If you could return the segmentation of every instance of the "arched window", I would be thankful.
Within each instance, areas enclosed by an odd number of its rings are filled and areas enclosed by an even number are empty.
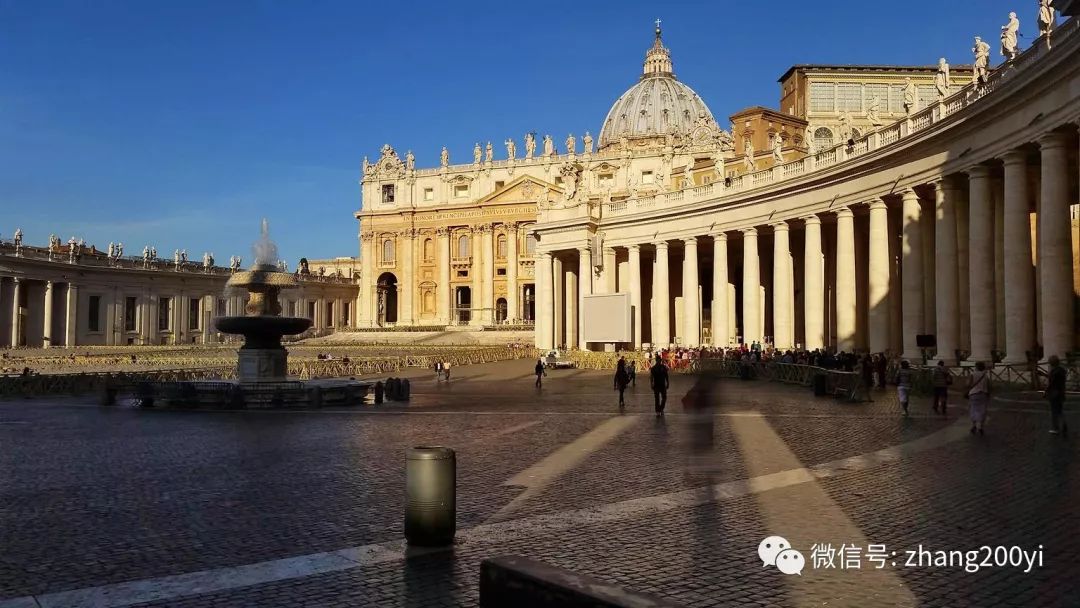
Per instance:
[[[862,135],[858,129],[853,128],[852,131],[852,139],[857,140],[859,140],[862,136]]]
[[[499,234],[497,242],[497,257],[501,259],[505,259],[507,254],[507,238],[505,234]]]
[[[834,143],[833,138],[833,134],[831,130],[825,127],[820,127],[814,131],[814,145],[817,150],[826,149],[832,147]]]
[[[434,244],[432,239],[428,238],[424,242],[423,249],[424,255],[424,259],[426,262],[430,262],[434,261]]]
[[[383,243],[382,252],[382,261],[391,263],[395,261],[395,252],[394,241],[390,239],[386,239]]]
[[[469,239],[468,235],[461,235],[458,239],[458,258],[465,258],[469,256]]]

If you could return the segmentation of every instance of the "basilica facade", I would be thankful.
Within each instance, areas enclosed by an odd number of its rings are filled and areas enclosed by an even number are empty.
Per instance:
[[[658,27],[638,82],[616,100],[596,136],[568,137],[559,150],[550,136],[505,142],[506,156],[496,161],[492,144],[476,145],[471,164],[451,164],[445,150],[439,168],[420,169],[386,145],[375,163],[364,162],[360,219],[362,275],[357,307],[360,326],[533,323],[538,347],[611,348],[583,341],[582,298],[595,293],[628,293],[633,311],[633,340],[620,347],[726,345],[759,341],[779,347],[829,348],[1014,363],[1075,350],[1078,271],[1075,215],[1079,190],[1080,39],[1074,5],[1064,4],[1065,22],[1053,24],[1053,41],[1044,35],[991,68],[986,45],[975,43],[973,66],[887,69],[880,66],[842,70],[799,65],[783,78],[780,111],[755,107],[735,114],[724,129],[703,100],[678,78]]]

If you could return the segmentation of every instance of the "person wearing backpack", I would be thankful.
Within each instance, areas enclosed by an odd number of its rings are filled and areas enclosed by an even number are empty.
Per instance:
[[[979,360],[976,364],[976,370],[971,376],[967,396],[969,400],[969,411],[972,423],[969,433],[983,435],[991,391],[989,374],[986,370],[986,364]]]
[[[940,411],[941,415],[946,415],[946,411],[948,399],[948,388],[952,383],[952,377],[949,371],[945,366],[944,360],[939,360],[932,373],[934,397],[933,405],[933,409],[936,413]]]

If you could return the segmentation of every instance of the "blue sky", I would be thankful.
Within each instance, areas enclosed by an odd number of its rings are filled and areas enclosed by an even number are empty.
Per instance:
[[[597,132],[610,104],[637,79],[656,17],[661,19],[677,75],[703,97],[720,122],[745,106],[778,104],[778,76],[795,63],[934,64],[940,55],[957,64],[970,62],[972,36],[981,35],[996,48],[997,35],[1010,10],[1017,10],[1028,41],[1036,35],[1034,0],[979,0],[976,4],[909,0],[901,12],[892,2],[715,0],[696,2],[435,2],[223,1],[0,0],[0,239],[21,226],[29,242],[45,243],[49,233],[80,236],[101,247],[122,240],[128,253],[153,243],[161,253],[184,247],[194,259],[209,249],[221,261],[236,253],[248,258],[263,215],[291,267],[299,257],[357,255],[358,169],[365,154],[375,159],[383,142],[415,152],[418,166],[435,166],[442,145],[449,147],[452,162],[467,162],[475,141],[522,139],[525,132],[551,133],[559,143],[570,133]]]

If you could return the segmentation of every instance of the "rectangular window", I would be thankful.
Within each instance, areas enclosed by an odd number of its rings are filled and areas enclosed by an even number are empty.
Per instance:
[[[898,114],[904,112],[903,100],[904,98],[904,85],[895,85],[890,87],[890,92],[888,108],[890,113]]]
[[[468,271],[466,270],[457,270],[455,275],[459,278],[467,278],[468,276]]]
[[[555,184],[561,186],[564,182],[562,177],[560,176],[555,178]]]
[[[649,184],[655,184],[654,179],[655,180],[653,171],[642,171],[641,174],[640,183],[644,185]]]
[[[316,312],[316,302],[309,302],[308,305],[307,318],[313,320],[314,320]]]
[[[94,295],[89,296],[88,307],[88,331],[93,332],[101,332],[101,296]]]
[[[395,199],[395,186],[391,184],[387,184],[382,186],[382,203],[393,203]]]
[[[197,298],[190,298],[188,302],[189,307],[188,322],[188,330],[198,330],[200,326],[200,300]]]
[[[159,299],[158,318],[158,331],[168,331],[170,327],[170,322],[172,302],[172,298],[168,297],[162,297]]]
[[[861,83],[841,83],[837,85],[836,97],[837,95],[837,109],[841,111],[855,112],[857,113],[862,111],[862,101],[863,95]]]
[[[351,325],[350,308],[350,302],[343,302],[343,321],[345,325]]]
[[[216,316],[222,317],[226,315],[226,300],[220,297],[217,301],[216,311],[217,309]]]
[[[462,184],[460,185],[455,185],[453,189],[453,193],[455,198],[464,198],[468,196],[469,190],[469,186]]]
[[[423,201],[433,201],[435,197],[433,188],[425,188],[423,194]]]
[[[503,181],[496,181],[495,184],[495,189],[496,191],[500,190],[505,186],[505,182]]]
[[[496,270],[496,276],[505,276],[506,274],[506,269],[504,268],[499,268],[497,269]]]
[[[917,109],[923,109],[937,104],[937,96],[936,87],[933,85],[919,85],[917,88]]]
[[[129,332],[136,331],[137,327],[137,297],[125,297],[124,318],[124,331]]]
[[[810,112],[832,112],[836,110],[836,85],[833,83],[810,83]]]
[[[606,173],[599,175],[598,180],[599,187],[603,189],[611,187],[614,181],[613,173]]]

